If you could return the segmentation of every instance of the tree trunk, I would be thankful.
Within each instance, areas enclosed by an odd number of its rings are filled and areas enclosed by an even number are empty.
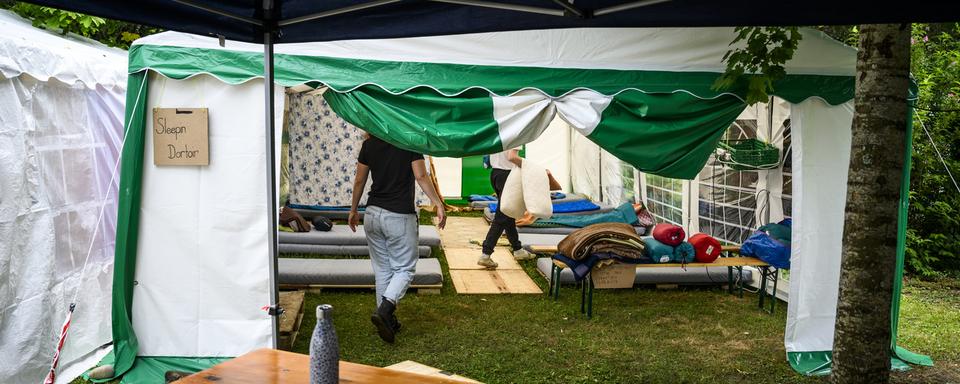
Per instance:
[[[906,24],[862,25],[860,31],[852,141],[843,242],[843,253],[833,351],[832,383],[884,383],[889,382],[892,290],[896,261],[898,202],[904,162],[905,138],[908,110],[906,99],[908,93],[910,60],[910,25]]]

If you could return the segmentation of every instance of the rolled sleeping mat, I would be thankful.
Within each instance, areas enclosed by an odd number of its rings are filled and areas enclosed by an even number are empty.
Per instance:
[[[652,237],[642,237],[641,240],[644,244],[644,253],[655,263],[668,263],[672,262],[674,251],[675,248],[658,241]]]
[[[721,245],[719,241],[711,236],[703,233],[697,233],[689,239],[689,243],[692,244],[696,252],[695,258],[697,262],[706,263],[712,263],[718,258],[721,252]]]
[[[662,243],[672,247],[675,247],[681,244],[685,238],[685,233],[682,227],[673,224],[661,223],[655,226],[652,232],[653,238]]]
[[[696,252],[692,244],[685,241],[680,244],[674,248],[673,256],[672,261],[679,263],[691,263],[695,261]]]

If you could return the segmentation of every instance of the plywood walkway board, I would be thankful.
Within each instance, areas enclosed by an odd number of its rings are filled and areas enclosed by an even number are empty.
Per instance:
[[[476,264],[482,252],[481,247],[475,246],[471,248],[456,248],[444,247],[444,253],[450,270],[483,270],[487,268]],[[502,248],[495,248],[492,259],[499,264],[497,270],[518,270],[523,269],[509,252]]]
[[[461,294],[539,294],[543,292],[540,289],[529,277],[524,270],[451,270],[450,274],[457,292]]]
[[[383,368],[388,369],[419,374],[427,376],[439,377],[459,382],[481,384],[480,382],[475,380],[458,375],[419,363],[411,360],[400,362]]]
[[[458,293],[463,294],[505,294],[516,293],[520,294],[537,293],[542,293],[538,286],[528,276],[506,248],[500,247],[495,248],[492,258],[499,264],[497,270],[489,270],[476,264],[482,251],[480,246],[471,240],[484,237],[489,228],[487,224],[482,218],[468,217],[448,217],[445,229],[440,231],[442,245],[445,253],[452,280]]]

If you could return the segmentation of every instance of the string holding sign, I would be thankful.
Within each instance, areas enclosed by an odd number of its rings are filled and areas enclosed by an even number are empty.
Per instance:
[[[209,165],[209,157],[208,108],[153,108],[154,164],[159,166],[164,165]]]

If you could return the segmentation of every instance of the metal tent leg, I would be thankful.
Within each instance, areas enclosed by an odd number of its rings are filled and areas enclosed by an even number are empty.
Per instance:
[[[265,119],[266,167],[268,222],[268,248],[270,283],[270,306],[269,311],[272,323],[272,348],[277,348],[279,333],[279,315],[283,312],[279,305],[277,243],[278,208],[275,181],[275,139],[274,71],[273,61],[274,43],[274,37],[272,31],[268,27],[264,34],[264,59]],[[268,13],[273,9],[272,1],[264,1],[264,11]]]

